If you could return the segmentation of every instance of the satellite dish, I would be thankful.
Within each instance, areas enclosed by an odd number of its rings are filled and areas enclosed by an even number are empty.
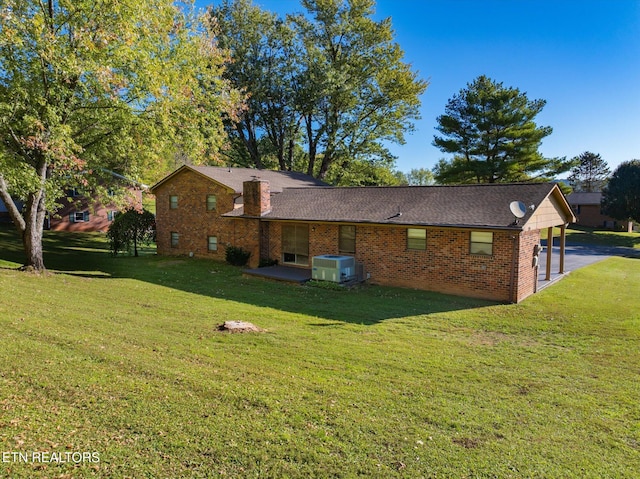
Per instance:
[[[524,202],[520,201],[512,201],[510,204],[510,209],[512,213],[516,218],[516,220],[522,218],[526,215],[527,211],[527,208]]]

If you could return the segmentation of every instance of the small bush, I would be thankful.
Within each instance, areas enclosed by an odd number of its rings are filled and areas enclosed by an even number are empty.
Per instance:
[[[225,258],[227,263],[236,266],[244,266],[248,263],[251,253],[247,251],[240,247],[228,246],[226,250]]]

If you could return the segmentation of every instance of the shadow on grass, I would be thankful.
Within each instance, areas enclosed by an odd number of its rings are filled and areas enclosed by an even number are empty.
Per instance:
[[[104,235],[99,233],[45,232],[44,248],[45,252],[45,264],[50,271],[108,281],[112,278],[128,278],[195,294],[284,311],[304,314],[318,319],[370,325],[387,319],[476,308],[496,304],[495,302],[406,289],[374,286],[364,286],[342,291],[335,291],[309,286],[301,286],[242,276],[242,269],[211,260],[182,257],[160,257],[155,255],[153,249],[143,250],[140,257],[126,256],[113,257],[108,252]],[[18,235],[8,228],[0,226],[0,260],[20,265],[25,261]],[[340,324],[318,322],[312,324],[324,327]]]
[[[640,248],[640,234],[608,230],[603,230],[584,227],[576,225],[572,225],[567,231],[567,244],[589,245],[611,247]],[[559,242],[559,238],[554,238],[554,245]]]

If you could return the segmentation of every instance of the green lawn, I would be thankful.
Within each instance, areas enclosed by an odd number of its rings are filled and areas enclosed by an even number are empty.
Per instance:
[[[344,292],[243,278],[239,269],[211,261],[147,256],[110,258],[101,235],[47,234],[45,261],[53,274],[37,275],[14,271],[23,257],[12,231],[0,227],[0,477],[23,478],[43,477],[164,478],[195,477],[252,478],[450,478],[635,478],[640,470],[640,260],[625,258],[610,259],[579,271],[516,306],[414,291],[370,286]],[[39,453],[93,453],[92,461],[59,463],[25,462],[13,453],[42,457]],[[248,320],[268,331],[260,334],[229,334],[216,331],[224,320]]]
[[[617,231],[593,229],[594,228],[579,227],[573,224],[566,232],[566,238],[568,242],[575,243],[610,246],[619,246],[640,249],[640,233],[630,233]],[[554,237],[560,236],[560,230],[554,227]],[[544,230],[543,239],[546,239],[546,230]]]

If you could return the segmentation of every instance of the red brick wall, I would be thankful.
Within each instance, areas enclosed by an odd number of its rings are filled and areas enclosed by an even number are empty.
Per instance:
[[[533,263],[534,251],[535,246],[540,243],[540,230],[534,230],[521,233],[519,239],[519,250],[517,268],[517,289],[514,300],[517,302],[521,301],[535,292],[537,278],[536,277],[536,268]],[[542,274],[544,274],[544,264],[538,267],[543,269]]]
[[[577,225],[596,228],[606,228],[624,231],[628,231],[628,222],[616,220],[608,216],[601,214],[601,205],[580,205],[579,209],[580,213],[577,213],[577,208],[574,207],[574,213],[577,218]]]
[[[62,205],[54,214],[50,216],[49,229],[57,231],[79,231],[84,232],[97,231],[106,232],[112,222],[108,218],[109,211],[118,211],[121,209],[117,205],[111,204],[105,206],[93,199],[89,199],[82,197],[71,203],[64,199],[61,200]],[[130,205],[142,205],[142,192],[138,189],[130,189],[128,195],[127,200]],[[78,212],[85,212],[89,212],[89,221],[83,222],[72,222],[69,215]]]
[[[156,201],[157,247],[158,255],[180,255],[192,253],[196,256],[225,260],[225,244],[233,244],[237,239],[235,234],[238,221],[219,216],[232,210],[234,194],[224,187],[192,171],[184,170],[155,189]],[[207,211],[207,195],[216,195],[217,207],[215,211]],[[208,236],[216,236],[218,241],[218,251],[208,251]],[[178,247],[171,247],[171,232],[179,233]],[[178,197],[178,208],[170,209],[170,198],[173,194]]]
[[[421,289],[472,297],[476,297],[510,302],[518,289],[517,283],[512,288],[512,273],[517,282],[517,271],[512,268],[516,233],[494,231],[492,256],[470,255],[470,230],[438,228],[427,228],[427,246],[425,251],[407,250],[407,227],[362,225],[356,225],[356,260],[363,263],[372,283]],[[339,226],[331,224],[309,224],[310,257],[323,254],[339,254],[338,248]],[[281,222],[270,222],[269,250],[271,259],[282,260],[281,241]],[[523,289],[521,300],[527,292]]]

